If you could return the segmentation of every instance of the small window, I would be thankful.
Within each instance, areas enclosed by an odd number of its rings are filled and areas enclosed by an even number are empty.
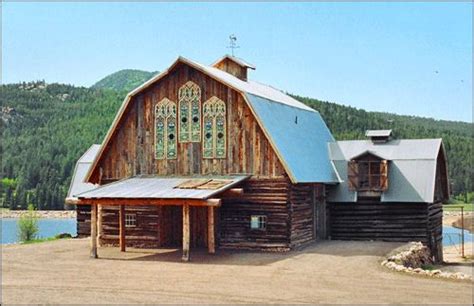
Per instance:
[[[125,214],[125,226],[128,227],[136,227],[136,214]]]
[[[252,215],[250,219],[250,228],[253,230],[266,230],[267,217],[263,215]]]

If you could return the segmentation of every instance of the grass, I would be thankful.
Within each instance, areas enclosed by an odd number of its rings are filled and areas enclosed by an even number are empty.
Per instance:
[[[464,211],[474,211],[474,204],[472,203],[461,203],[459,204],[444,204],[443,206],[443,210],[446,211],[460,211],[460,209],[459,207],[463,206]]]
[[[60,234],[53,237],[45,238],[40,238],[27,241],[22,242],[21,244],[32,244],[44,242],[53,241],[63,239],[67,239],[72,238],[71,235],[62,236],[65,234]]]

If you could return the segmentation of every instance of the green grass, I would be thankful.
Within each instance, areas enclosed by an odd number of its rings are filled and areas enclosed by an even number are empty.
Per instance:
[[[460,211],[460,206],[462,206],[465,212],[466,211],[474,211],[474,204],[472,203],[461,203],[459,204],[444,204],[443,206],[443,210],[446,211]]]
[[[68,239],[73,238],[69,236],[67,237],[61,237],[61,235],[59,234],[54,237],[44,238],[33,239],[33,240],[21,242],[21,244],[32,244],[44,242],[59,240],[64,239]]]

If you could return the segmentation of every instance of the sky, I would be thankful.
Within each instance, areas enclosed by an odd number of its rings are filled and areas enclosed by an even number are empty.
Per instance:
[[[180,55],[205,64],[210,64],[228,52],[229,34],[237,35],[236,55],[255,65],[257,69],[250,72],[249,78],[278,88],[287,92],[373,111],[380,111],[450,120],[472,122],[472,11],[472,3],[428,3],[360,3],[354,2],[314,3],[170,3],[84,2],[36,3],[2,2],[2,83],[38,80],[88,86],[109,74],[121,69],[164,70]]]

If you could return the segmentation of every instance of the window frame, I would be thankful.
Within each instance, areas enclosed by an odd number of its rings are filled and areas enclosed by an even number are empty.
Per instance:
[[[125,227],[128,228],[133,228],[137,227],[137,214],[135,213],[125,213]]]
[[[251,231],[265,231],[267,230],[268,220],[267,216],[262,214],[257,214],[259,215],[250,215],[250,219],[249,226]],[[254,223],[254,218],[257,218],[256,223]],[[258,224],[257,225],[257,227],[253,227],[254,224]]]

